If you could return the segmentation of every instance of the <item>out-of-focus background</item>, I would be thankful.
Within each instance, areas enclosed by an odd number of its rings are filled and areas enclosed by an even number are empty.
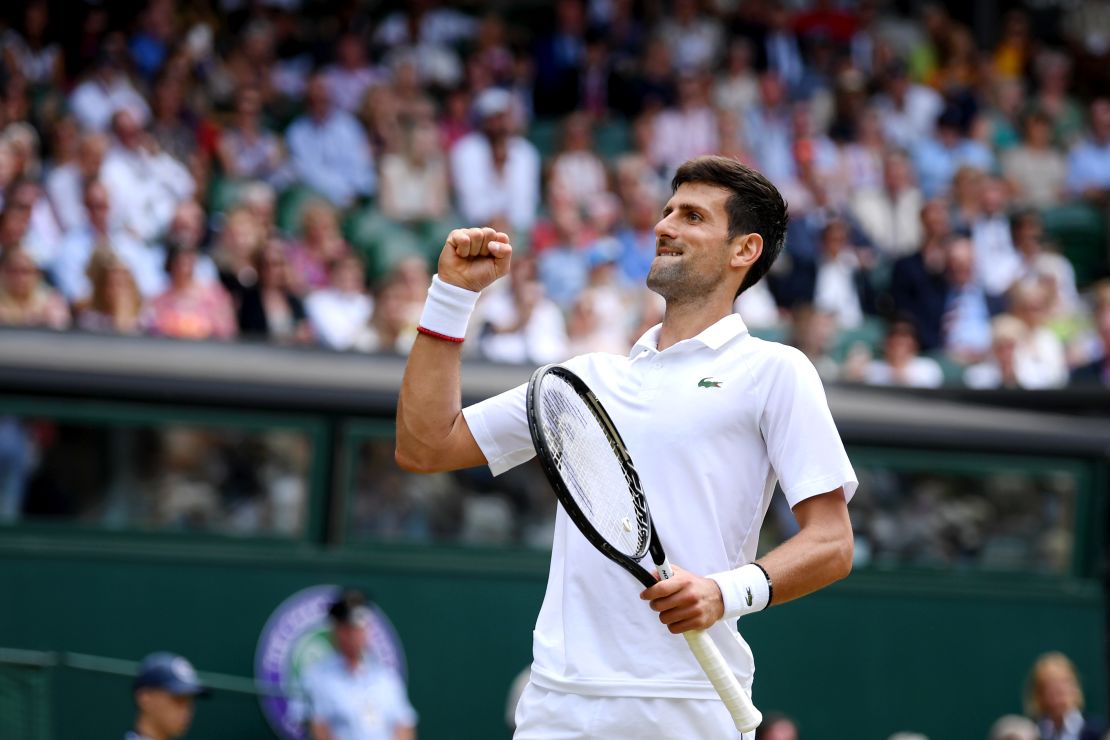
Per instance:
[[[141,656],[164,649],[186,654],[217,692],[199,707],[189,738],[272,738],[259,698],[294,690],[262,681],[263,628],[290,596],[322,583],[362,587],[390,619],[407,656],[407,681],[423,738],[506,738],[505,706],[513,679],[529,663],[531,626],[543,592],[555,501],[531,464],[493,480],[485,470],[415,477],[393,465],[393,418],[398,382],[439,250],[452,227],[492,224],[512,235],[513,274],[482,297],[465,346],[464,400],[476,401],[525,380],[531,367],[589,351],[622,352],[661,316],[661,302],[643,286],[674,167],[697,154],[724,153],[763,171],[790,201],[791,225],[781,260],[736,306],[754,335],[799,346],[817,366],[862,482],[851,508],[857,536],[855,573],[824,593],[743,621],[757,658],[756,702],[794,717],[802,738],[884,739],[902,730],[945,740],[987,738],[997,717],[1026,712],[1026,682],[1037,656],[1059,650],[1075,664],[1088,716],[1107,715],[1107,545],[1110,540],[1110,1],[938,2],[711,0],[588,0],[471,2],[332,0],[55,1],[7,2],[0,11],[0,738],[42,740],[123,736],[133,715],[129,681]],[[793,533],[793,518],[778,496],[763,531],[764,551]]]

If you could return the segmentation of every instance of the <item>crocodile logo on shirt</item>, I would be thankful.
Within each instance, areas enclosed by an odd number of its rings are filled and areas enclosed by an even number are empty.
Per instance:
[[[753,596],[750,586],[746,590],[746,602],[748,607],[751,607],[753,604]]]
[[[722,381],[716,380],[711,377],[702,378],[698,383],[696,387],[703,388],[717,388],[721,387]]]

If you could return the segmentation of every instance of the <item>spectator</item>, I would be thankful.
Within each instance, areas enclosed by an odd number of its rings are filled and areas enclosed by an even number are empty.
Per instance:
[[[338,108],[349,113],[355,113],[361,105],[367,90],[382,79],[382,73],[366,60],[365,44],[359,33],[352,31],[345,31],[335,43],[335,62],[324,68],[323,73],[332,103]]]
[[[310,707],[310,733],[313,740],[334,739],[367,740],[372,737],[393,740],[416,740],[417,714],[409,702],[404,684],[398,674],[371,654],[369,641],[372,616],[368,602],[360,592],[347,589],[329,607],[328,614],[334,653],[323,658],[306,673],[303,683]]]
[[[197,251],[175,246],[169,249],[165,261],[165,268],[169,278],[169,286],[166,291],[152,300],[143,319],[143,324],[150,333],[161,336],[194,340],[234,338],[237,332],[235,313],[230,297],[221,285],[201,282],[195,278]]]
[[[931,200],[921,209],[921,222],[924,235],[920,247],[916,252],[896,260],[892,265],[889,290],[893,307],[898,314],[910,318],[914,324],[922,351],[932,351],[942,346],[942,324],[949,288],[946,271],[947,255],[951,234],[947,205],[943,200]]]
[[[568,310],[587,283],[588,275],[588,249],[592,238],[576,206],[566,196],[553,200],[551,207],[551,234],[544,234],[544,241],[540,242],[540,227],[536,229],[534,249],[537,254],[537,270],[546,295],[564,310]]]
[[[1069,154],[1067,168],[1067,188],[1070,193],[1099,205],[1106,205],[1110,200],[1110,98],[1101,97],[1094,100],[1090,106],[1090,136],[1075,146]]]
[[[657,32],[664,43],[673,50],[674,65],[681,74],[704,70],[714,69],[721,54],[724,37],[723,30],[719,20],[702,12],[698,0],[676,0],[672,5],[671,12],[665,15],[659,24]]]
[[[752,67],[752,45],[747,39],[740,38],[732,41],[728,51],[728,57],[725,71],[717,79],[714,89],[714,103],[718,109],[731,113],[738,118],[743,116],[747,110],[758,104],[760,95],[759,80]]]
[[[563,135],[561,148],[551,160],[548,182],[549,191],[557,191],[570,197],[578,207],[585,207],[596,197],[608,191],[608,175],[605,164],[593,149],[589,119],[584,113],[573,113],[563,120]]]
[[[554,18],[548,32],[541,33],[532,54],[535,64],[534,98],[536,105],[536,114],[542,116],[567,114],[578,107],[578,88],[579,72],[584,62],[585,52],[585,3],[580,0],[558,0],[554,5]]]
[[[969,165],[963,165],[955,173],[948,198],[951,204],[950,220],[954,230],[970,232],[972,226],[979,217],[982,205],[982,199],[981,192],[986,176],[983,172]]]
[[[919,355],[919,346],[914,325],[910,320],[895,320],[889,327],[884,342],[882,359],[871,362],[866,369],[865,381],[872,385],[909,387],[916,388],[937,388],[943,384],[944,376],[940,365],[933,359]]]
[[[991,316],[998,311],[998,303],[989,299],[985,291],[975,279],[974,262],[974,247],[970,239],[965,237],[956,237],[947,245],[946,266],[948,288],[945,304],[945,311],[942,321],[945,353],[953,360],[964,365],[981,361],[989,350],[991,342],[990,327]]]
[[[261,118],[262,97],[258,90],[247,87],[239,90],[236,96],[234,115],[229,125],[222,130],[217,150],[218,160],[224,176],[240,180],[261,180],[275,186],[285,185],[289,178],[285,165],[286,154],[280,138],[264,127]]]
[[[1067,169],[1065,157],[1051,145],[1051,119],[1042,112],[1034,111],[1025,116],[1022,143],[1004,154],[1002,160],[1002,171],[1014,194],[1015,203],[1025,207],[1045,208],[1056,205],[1060,202],[1064,192]]]
[[[568,358],[566,328],[562,313],[554,302],[545,296],[543,286],[538,278],[535,260],[519,257],[511,266],[508,286],[484,295],[478,320],[470,323],[478,327],[479,349],[484,358],[496,362],[540,364],[559,361]]]
[[[812,303],[817,310],[833,315],[840,330],[857,329],[863,322],[865,304],[869,306],[871,298],[867,273],[861,260],[861,252],[850,243],[848,226],[843,220],[830,220],[822,232],[820,257],[817,264],[815,285]]]
[[[911,164],[905,155],[891,151],[885,157],[883,163],[883,187],[857,193],[851,204],[852,215],[868,239],[882,255],[892,258],[908,255],[919,246],[922,238],[920,216],[924,200],[921,192],[913,185]]]
[[[1074,737],[1078,740],[1098,740],[1105,729],[1101,723],[1083,716],[1084,697],[1078,675],[1074,665],[1063,653],[1049,652],[1038,657],[1031,670],[1026,687],[1026,712],[1036,721],[1042,738]]]
[[[150,126],[152,148],[167,154],[190,170],[196,176],[203,173],[197,168],[203,159],[198,151],[198,139],[197,122],[186,104],[185,96],[186,92],[185,81],[170,74],[163,74],[154,84],[152,95],[152,118]]]
[[[140,329],[140,319],[143,308],[142,298],[135,280],[126,263],[115,252],[105,249],[99,249],[92,254],[88,264],[87,274],[91,287],[91,297],[75,306],[76,323],[79,328],[88,331],[124,334],[136,334]]]
[[[0,319],[0,325],[59,329],[66,329],[70,323],[70,313],[64,299],[41,279],[41,274],[30,255],[18,248],[9,248],[0,253]]]
[[[88,298],[91,290],[86,270],[91,255],[98,249],[113,251],[126,263],[144,297],[152,297],[162,292],[166,285],[166,277],[158,254],[123,229],[113,228],[110,218],[111,207],[108,190],[101,182],[94,180],[83,186],[87,225],[75,228],[65,234],[51,271],[55,283],[68,300],[77,302]]]
[[[448,215],[450,207],[450,183],[446,160],[439,147],[437,130],[432,122],[413,123],[405,133],[403,151],[385,154],[382,159],[380,208],[386,217],[402,223],[418,225],[442,220]]]
[[[9,186],[4,204],[4,211],[9,213],[14,218],[13,229],[21,232],[19,239],[24,248],[40,266],[50,265],[56,258],[62,233],[48,201],[36,180],[20,179]]]
[[[482,92],[475,101],[475,111],[480,122],[480,130],[461,138],[449,154],[455,195],[463,220],[472,223],[488,223],[496,217],[503,217],[516,232],[527,233],[534,223],[539,204],[540,158],[536,148],[529,142],[512,132],[511,96],[507,91],[491,88]]]
[[[318,73],[309,78],[305,94],[306,112],[292,123],[285,134],[294,172],[304,184],[324,196],[335,206],[344,208],[351,205],[356,199],[373,195],[376,185],[373,159],[366,133],[353,116],[345,111],[332,109],[326,77]]]
[[[1110,281],[1104,280],[1094,287],[1094,322],[1100,342],[1100,356],[1093,361],[1073,371],[1070,381],[1072,385],[1110,388]]]
[[[883,139],[881,114],[874,108],[868,108],[861,113],[855,122],[854,139],[844,144],[841,149],[840,158],[842,171],[837,179],[845,184],[847,193],[876,190],[882,186],[883,176],[884,143]]]
[[[783,81],[775,73],[767,71],[760,76],[760,103],[747,111],[743,127],[747,142],[747,149],[755,154],[761,172],[774,183],[790,182],[796,174],[789,108],[786,104],[786,93]]]
[[[937,119],[943,108],[943,98],[931,88],[912,82],[906,64],[900,61],[890,63],[882,76],[883,92],[876,99],[875,104],[881,120],[885,139],[889,145],[908,151],[915,145],[933,135]]]
[[[787,8],[776,3],[771,3],[767,8],[767,30],[764,40],[767,68],[780,78],[788,90],[793,91],[801,82],[806,71],[797,38],[791,26],[791,14]]]
[[[616,236],[621,249],[618,259],[619,270],[624,282],[629,285],[643,285],[656,253],[656,239],[654,228],[660,214],[659,204],[653,191],[649,187],[641,186],[635,188],[626,202],[625,224],[618,232]]]
[[[127,52],[122,34],[110,33],[104,41],[100,52],[86,79],[75,87],[69,98],[69,108],[83,129],[98,132],[106,132],[114,116],[121,111],[129,112],[136,124],[141,127],[149,121],[150,109],[145,99],[130,81],[126,71]]]
[[[354,254],[347,253],[332,261],[330,269],[330,286],[311,291],[305,300],[305,308],[314,333],[324,345],[332,349],[345,350],[351,349],[357,337],[370,318],[374,304],[365,289],[363,264]]]
[[[121,109],[111,117],[113,142],[105,156],[101,171],[101,179],[107,189],[122,226],[144,241],[152,241],[158,238],[168,225],[178,203],[193,196],[197,186],[186,167],[168,154],[159,150],[153,140],[130,111]]]
[[[234,305],[238,305],[245,290],[257,283],[257,274],[255,270],[253,256],[265,241],[262,230],[251,212],[243,207],[237,207],[227,214],[212,253],[212,258],[217,270],[218,280],[232,300]],[[188,248],[192,245],[186,243],[181,246]]]
[[[1019,318],[1004,314],[995,317],[991,323],[991,355],[982,362],[971,365],[964,371],[963,380],[965,385],[974,389],[1019,389],[1023,387],[1017,371],[1016,356],[1017,347],[1023,340],[1027,330]]]
[[[918,177],[918,181],[925,196],[929,198],[944,194],[950,186],[953,176],[961,165],[971,165],[986,173],[994,169],[993,155],[985,145],[968,137],[967,133],[969,126],[965,113],[953,106],[949,106],[937,118],[936,133],[932,136],[918,141],[912,150]]]
[[[31,0],[24,8],[20,30],[9,29],[0,36],[0,50],[9,73],[22,78],[33,90],[54,92],[64,89],[64,53],[61,46],[50,32],[50,10],[48,0]]]
[[[82,134],[79,140],[76,160],[52,169],[47,176],[45,182],[46,191],[64,233],[87,225],[88,219],[84,201],[84,184],[89,181],[98,179],[101,167],[109,145],[109,139],[104,134],[92,132]]]
[[[1037,79],[1036,94],[1031,104],[1031,108],[1048,116],[1052,122],[1053,130],[1053,141],[1056,146],[1067,148],[1073,145],[1083,132],[1083,109],[1069,93],[1071,65],[1071,59],[1066,53],[1054,50],[1045,50],[1039,54],[1034,65]]]
[[[192,665],[183,657],[169,653],[154,653],[145,657],[139,665],[138,672],[132,683],[132,695],[137,709],[132,732],[127,734],[127,740],[139,740],[145,738],[152,740],[169,740],[185,736],[192,722],[195,696],[205,696],[208,692],[199,681]]]
[[[219,268],[205,251],[207,234],[206,217],[203,207],[194,200],[185,200],[177,206],[161,245],[151,248],[161,262],[172,245],[197,251],[197,259],[196,276],[199,281],[211,283],[220,280]]]
[[[238,308],[238,328],[241,336],[250,339],[263,339],[274,342],[304,344],[310,343],[313,339],[312,329],[307,320],[304,304],[289,288],[289,267],[281,243],[271,242],[256,251],[253,258],[257,282],[243,291]]]
[[[368,323],[359,333],[352,346],[359,351],[407,355],[411,349],[417,334],[416,329],[419,318],[413,310],[414,304],[409,298],[407,286],[393,274],[380,284],[374,294],[373,311]],[[419,308],[423,304],[415,304]]]
[[[340,233],[337,214],[334,208],[324,200],[311,201],[303,208],[301,216],[301,239],[289,245],[288,252],[293,291],[300,295],[307,295],[310,291],[327,287],[330,281],[330,272],[334,262],[350,254],[352,250]]]
[[[1013,245],[1010,221],[1006,209],[1006,192],[1004,183],[996,177],[986,177],[983,182],[980,191],[980,207],[977,217],[971,226],[972,239],[974,244],[977,279],[990,296],[998,296],[1006,292],[1017,277],[1020,270],[1020,261]]]
[[[1014,214],[1011,219],[1012,240],[1019,259],[1017,283],[1043,283],[1050,289],[1049,317],[1054,320],[1068,319],[1076,315],[1081,308],[1074,269],[1070,262],[1063,256],[1046,248],[1041,217],[1036,211],[1026,210]]]
[[[1023,323],[1024,332],[1015,349],[1015,370],[1021,387],[1032,389],[1057,388],[1067,384],[1068,370],[1064,347],[1061,340],[1045,325],[1050,296],[1047,287],[1041,283],[1019,283],[1010,291],[1010,312]]]
[[[830,349],[836,333],[836,323],[833,315],[816,310],[812,305],[802,304],[794,307],[792,314],[791,329],[788,344],[802,351],[815,367],[823,382],[832,382],[838,379],[839,367],[830,354]]]

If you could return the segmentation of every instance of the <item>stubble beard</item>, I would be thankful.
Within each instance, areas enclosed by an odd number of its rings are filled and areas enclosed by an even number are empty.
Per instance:
[[[683,305],[700,303],[707,299],[719,281],[720,276],[701,273],[684,264],[685,256],[656,258],[650,267],[646,282],[648,288],[665,299],[668,309]]]

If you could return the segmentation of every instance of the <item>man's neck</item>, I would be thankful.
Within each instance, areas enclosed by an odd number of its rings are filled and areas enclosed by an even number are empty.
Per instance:
[[[136,719],[135,726],[135,732],[146,740],[169,740],[168,736],[164,734],[157,728],[153,724],[147,717],[141,715]]]
[[[668,303],[657,342],[657,350],[662,351],[679,342],[696,336],[733,312],[731,301],[724,305],[719,301],[714,303],[711,298],[703,302],[674,304]]]

